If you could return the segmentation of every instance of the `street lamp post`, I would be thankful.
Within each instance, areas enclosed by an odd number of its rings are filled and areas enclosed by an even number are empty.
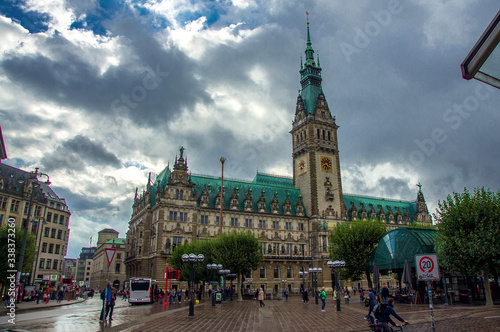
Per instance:
[[[212,271],[212,279],[214,283],[212,285],[212,306],[215,306],[216,304],[216,291],[214,288],[215,281],[216,279],[216,275],[217,271],[222,269],[222,265],[220,264],[207,264],[207,269]]]
[[[26,222],[24,226],[24,231],[21,249],[18,266],[17,275],[17,284],[19,284],[20,278],[22,272],[22,268],[24,263],[24,258],[26,246],[28,232],[33,200],[35,188],[35,183],[38,183],[38,178],[43,176],[47,178],[46,184],[50,185],[49,177],[47,174],[39,172],[38,171],[39,168],[35,168],[35,171],[29,173],[29,177],[24,179],[31,180],[31,192]],[[18,182],[22,183],[25,181],[21,180]],[[28,280],[29,285],[30,280]]]
[[[345,267],[345,261],[341,261],[335,260],[337,261],[328,261],[327,264],[330,268],[335,268],[336,276],[336,289],[337,297],[336,301],[337,305],[337,311],[341,311],[340,303],[340,299],[339,292],[340,291],[339,287],[338,272],[338,268],[343,267]]]
[[[303,281],[303,289],[305,289],[305,279],[308,273],[307,271],[299,271],[299,276],[302,277]]]
[[[283,294],[284,294],[287,281],[288,280],[283,280],[281,281],[283,285]]]
[[[222,299],[224,303],[225,301],[225,276],[229,274],[230,272],[230,270],[219,270],[219,273],[223,278],[222,286],[223,284],[222,291]]]
[[[182,255],[182,261],[185,263],[190,263],[190,267],[191,285],[190,293],[191,297],[189,307],[189,312],[188,316],[194,316],[194,298],[195,300],[194,294],[195,272],[194,267],[195,263],[204,261],[204,255],[202,254],[196,255],[192,253],[188,255],[186,254]]]
[[[312,285],[315,298],[315,304],[318,304],[317,287],[317,275],[318,273],[322,273],[322,268],[309,268],[309,272],[311,275],[312,281]]]

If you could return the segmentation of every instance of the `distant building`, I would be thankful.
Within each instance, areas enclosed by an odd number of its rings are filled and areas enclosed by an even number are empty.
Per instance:
[[[77,259],[69,258],[65,258],[63,262],[63,266],[62,275],[63,277],[68,278],[73,277],[74,280],[76,280],[76,273]]]
[[[82,247],[80,255],[76,263],[76,279],[77,285],[80,285],[80,282],[83,281],[83,283],[86,287],[90,287],[91,277],[91,272],[93,260],[93,256],[97,248],[98,247]]]
[[[34,173],[25,171],[0,162],[0,227],[5,227],[9,219],[15,219],[16,227],[22,227],[27,222],[31,198],[32,202],[28,228],[35,238],[35,253],[33,267],[30,276],[21,281],[39,286],[45,286],[50,279],[51,286],[56,286],[60,281],[63,263],[67,250],[69,234],[69,219],[71,214],[64,198],[59,197],[45,181],[49,179],[44,176],[34,183]]]
[[[95,289],[103,289],[106,283],[106,276],[110,284],[117,289],[123,289],[126,278],[126,268],[124,263],[125,251],[125,238],[118,238],[119,233],[113,229],[108,228],[101,230],[98,234],[97,248],[93,256],[93,265],[92,267],[90,288]],[[108,271],[108,260],[105,249],[117,249]]]

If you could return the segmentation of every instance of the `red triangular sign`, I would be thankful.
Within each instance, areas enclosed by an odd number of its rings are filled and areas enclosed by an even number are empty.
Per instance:
[[[116,252],[116,249],[105,248],[105,251],[108,262],[108,266],[110,266],[112,262]]]

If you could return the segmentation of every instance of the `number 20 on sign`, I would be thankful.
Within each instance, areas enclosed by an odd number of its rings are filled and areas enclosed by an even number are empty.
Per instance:
[[[415,255],[416,265],[417,276],[419,280],[439,280],[439,268],[438,263],[437,254],[424,254],[422,255]]]

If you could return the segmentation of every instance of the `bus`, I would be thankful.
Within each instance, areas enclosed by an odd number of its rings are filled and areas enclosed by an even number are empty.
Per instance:
[[[129,285],[129,294],[128,299],[130,304],[145,303],[153,303],[153,297],[154,287],[155,281],[150,278],[131,278]]]

